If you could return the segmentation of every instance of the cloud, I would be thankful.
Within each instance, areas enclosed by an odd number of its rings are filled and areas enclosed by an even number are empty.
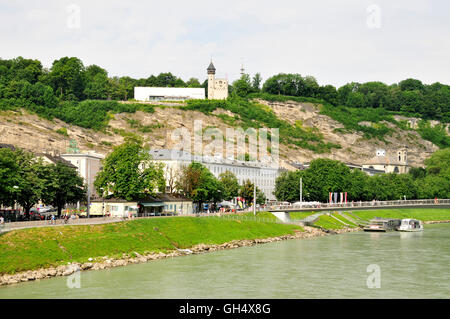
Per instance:
[[[85,65],[96,64],[108,70],[110,75],[127,75],[138,78],[169,71],[185,79],[196,77],[203,81],[206,77],[206,68],[212,56],[219,75],[226,76],[231,80],[238,78],[241,62],[250,74],[260,72],[264,79],[281,71],[315,76],[321,84],[341,85],[353,81],[361,82],[375,80],[391,83],[410,77],[418,78],[427,83],[437,82],[450,83],[450,27],[450,5],[445,1],[348,1],[344,3],[333,1],[193,1],[136,1],[132,3],[121,1],[41,1],[37,3],[26,1],[0,1],[0,54],[3,59],[21,56],[40,59],[47,68],[53,61],[63,56],[76,56],[82,59]],[[380,8],[381,28],[371,29],[367,27],[367,7],[374,4]],[[71,28],[68,23],[74,12],[67,12],[68,5],[78,6],[80,10],[79,28]]]

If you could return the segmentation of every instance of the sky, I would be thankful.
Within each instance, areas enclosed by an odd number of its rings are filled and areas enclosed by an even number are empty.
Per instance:
[[[279,73],[296,73],[314,76],[321,85],[331,84],[338,87],[350,82],[381,81],[388,84],[396,83],[407,78],[416,78],[427,84],[438,82],[450,84],[450,0],[400,0],[392,1],[378,0],[336,0],[294,1],[238,0],[142,1],[92,0],[88,1],[44,0],[39,1],[21,0],[0,0],[0,58],[7,59],[21,56],[40,60],[44,67],[50,68],[54,60],[68,55],[80,58],[85,66],[96,64],[106,69],[110,76],[130,76],[134,78],[144,78],[164,72],[171,72],[185,80],[195,76],[202,81],[207,78],[206,69],[212,59],[216,69],[216,75],[233,81],[240,77],[241,64],[252,77],[258,71],[264,79]]]

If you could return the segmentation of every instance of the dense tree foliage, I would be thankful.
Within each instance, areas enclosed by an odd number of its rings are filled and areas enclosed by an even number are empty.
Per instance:
[[[442,148],[449,147],[450,141],[445,126],[450,120],[450,86],[439,83],[427,85],[416,79],[407,79],[395,84],[387,85],[381,82],[349,83],[339,88],[329,85],[320,86],[314,77],[281,73],[268,78],[263,84],[260,74],[256,73],[252,79],[249,74],[245,74],[229,86],[230,98],[226,101],[191,101],[186,108],[210,111],[218,107],[224,108],[236,114],[233,118],[223,113],[219,115],[228,125],[239,121],[246,127],[258,127],[262,126],[280,128],[281,142],[312,150],[317,153],[328,152],[339,145],[323,142],[321,134],[313,129],[304,129],[300,123],[293,125],[281,120],[271,112],[248,100],[253,97],[289,99],[322,104],[321,112],[344,124],[346,131],[362,131],[366,138],[378,138],[384,141],[384,136],[394,132],[385,121],[400,125],[393,117],[394,113],[420,117],[424,119],[417,130],[423,138],[432,142]],[[81,60],[75,57],[63,57],[54,61],[50,69],[44,69],[40,61],[20,57],[9,60],[0,60],[0,110],[16,109],[22,107],[50,119],[56,117],[69,123],[97,130],[105,129],[111,113],[122,112],[133,112],[137,110],[154,111],[152,106],[125,104],[116,101],[133,99],[135,86],[192,87],[204,87],[207,95],[207,80],[202,82],[195,78],[191,78],[186,82],[169,72],[152,75],[146,78],[136,79],[127,76],[117,77],[109,77],[106,70],[96,65],[85,66]],[[440,120],[445,124],[435,126],[426,121],[432,119]],[[362,125],[368,121],[374,125]]]
[[[397,174],[393,173],[370,176],[360,170],[350,169],[343,163],[334,160],[324,159],[319,159],[312,161],[310,167],[303,171],[283,172],[276,180],[274,194],[278,200],[294,202],[299,200],[299,181],[301,176],[303,180],[303,195],[305,200],[327,202],[329,192],[347,192],[349,201],[369,201],[374,199],[379,200],[394,200],[403,199],[406,195],[406,199],[439,198],[448,198],[450,194],[450,147],[436,152],[426,161],[426,169],[414,168],[407,174]]]
[[[353,108],[382,108],[390,111],[394,111],[415,116],[419,116],[425,119],[437,119],[446,122],[450,122],[450,86],[437,83],[426,85],[420,81],[415,79],[407,79],[391,86],[385,84],[381,82],[349,83],[337,89],[330,85],[319,86],[314,78],[308,76],[304,77],[299,74],[285,74],[281,73],[266,80],[261,91],[271,94],[285,95],[297,97],[309,97],[321,99],[335,106],[341,105]]]
[[[64,164],[66,163],[58,162],[55,164],[47,165],[43,167],[41,173],[45,175],[47,179],[45,183],[44,190],[42,196],[42,201],[47,204],[57,208],[58,216],[60,216],[62,210],[66,204],[73,204],[86,199],[86,188],[83,184],[83,180],[75,169]]]
[[[198,208],[201,208],[204,202],[218,202],[223,199],[225,192],[224,188],[217,178],[203,165],[198,162],[192,162],[191,164],[182,168],[176,182],[176,188],[181,194],[191,199],[198,204]]]
[[[81,101],[87,99],[102,99],[125,100],[133,98],[134,86],[183,87],[202,87],[207,89],[207,81],[201,83],[197,78],[191,78],[186,82],[169,72],[151,75],[147,78],[135,79],[127,76],[119,77],[108,77],[107,71],[96,65],[84,66],[81,60],[75,57],[64,57],[54,61],[49,70],[44,69],[38,60],[26,59],[19,57],[11,60],[0,60],[0,100],[7,100],[9,104],[15,105],[32,103],[39,106],[50,107],[58,107],[58,101]],[[425,119],[436,119],[448,123],[450,119],[450,86],[437,82],[430,85],[424,84],[419,80],[410,78],[391,85],[385,84],[381,82],[349,83],[337,89],[331,85],[320,86],[314,77],[281,73],[268,78],[261,87],[262,81],[260,74],[256,73],[251,80],[250,74],[245,74],[230,86],[230,91],[242,97],[261,91],[265,93],[298,97],[307,97],[320,99],[335,106],[339,105],[355,108],[381,108],[388,110],[421,117]]]
[[[250,180],[246,180],[240,188],[239,192],[239,196],[245,199],[246,202],[249,206],[253,204],[255,190],[254,185]],[[257,187],[256,188],[256,203],[259,204],[265,204],[266,200],[266,197],[264,193]]]
[[[0,151],[0,205],[11,206],[15,203],[20,204],[27,217],[31,208],[40,201],[58,208],[59,216],[63,207],[68,203],[74,203],[84,200],[86,192],[83,184],[83,180],[78,174],[77,170],[61,162],[54,164],[45,164],[38,158],[27,152],[20,150],[13,150],[2,148]]]
[[[129,200],[135,200],[148,195],[152,196],[158,192],[165,192],[165,182],[163,164],[151,161],[151,156],[147,147],[143,147],[141,140],[137,140],[127,139],[123,144],[118,146],[103,160],[101,169],[97,176],[94,184],[98,194],[102,194],[106,198],[112,197]]]
[[[219,176],[219,180],[222,184],[224,193],[223,194],[223,199],[228,200],[230,200],[239,195],[239,190],[240,186],[238,180],[234,174],[230,171],[226,171],[226,172],[220,174]]]

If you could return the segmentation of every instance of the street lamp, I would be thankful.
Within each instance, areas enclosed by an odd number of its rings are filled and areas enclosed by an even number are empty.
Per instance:
[[[302,208],[302,177],[300,177],[300,208]]]
[[[13,193],[18,190],[19,190],[19,186],[14,185],[13,188],[14,189]],[[16,209],[16,202],[14,199],[14,204],[13,209]]]

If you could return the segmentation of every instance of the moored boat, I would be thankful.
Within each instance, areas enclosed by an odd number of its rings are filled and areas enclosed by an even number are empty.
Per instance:
[[[399,231],[406,232],[414,232],[423,231],[423,225],[422,221],[413,219],[403,219],[402,218],[401,223],[397,230]]]
[[[375,218],[370,221],[369,225],[363,228],[364,231],[369,232],[383,232],[392,231],[396,230],[399,226],[400,224],[400,220],[394,219],[389,219]]]

